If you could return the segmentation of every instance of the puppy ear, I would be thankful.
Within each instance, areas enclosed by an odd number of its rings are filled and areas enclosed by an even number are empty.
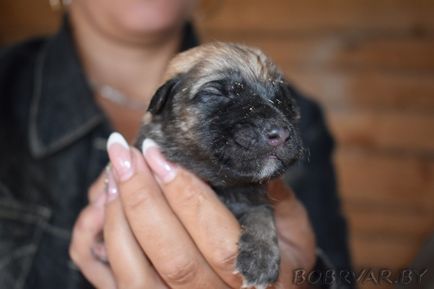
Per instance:
[[[291,112],[293,119],[298,120],[300,119],[300,109],[298,105],[299,100],[301,96],[299,92],[295,90],[295,89],[287,80],[283,80],[280,87],[282,92],[284,96],[286,96],[289,101],[290,99],[290,106]]]
[[[153,96],[149,105],[148,110],[151,114],[156,115],[161,113],[166,106],[172,99],[176,92],[175,88],[180,81],[180,76],[175,76],[177,77],[172,78],[167,81],[161,86],[159,87]]]

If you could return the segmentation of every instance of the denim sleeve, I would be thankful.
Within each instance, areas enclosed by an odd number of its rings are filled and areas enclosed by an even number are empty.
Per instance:
[[[350,256],[347,241],[347,230],[346,223],[341,211],[340,200],[337,191],[334,167],[332,161],[334,142],[326,126],[321,108],[314,102],[301,96],[295,91],[291,89],[296,96],[297,101],[300,108],[301,117],[299,126],[304,145],[307,151],[303,160],[292,168],[285,176],[285,181],[292,187],[296,194],[307,210],[316,235],[317,245],[328,257],[334,268],[341,269],[351,269]]]

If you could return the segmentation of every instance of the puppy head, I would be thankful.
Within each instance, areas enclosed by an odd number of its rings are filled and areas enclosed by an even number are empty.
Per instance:
[[[148,119],[145,124],[143,134],[156,140],[168,158],[183,165],[214,185],[223,184],[236,184],[248,182],[261,182],[284,172],[293,162],[301,157],[302,151],[301,142],[296,130],[298,114],[294,99],[282,75],[267,57],[259,50],[236,44],[213,43],[199,47],[180,54],[172,61],[166,76],[167,80],[157,91],[150,103]]]

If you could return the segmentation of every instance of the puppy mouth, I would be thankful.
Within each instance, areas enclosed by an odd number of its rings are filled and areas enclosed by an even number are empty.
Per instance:
[[[269,159],[274,159],[278,160],[279,159],[276,154],[273,153],[269,155],[268,158]]]
[[[241,177],[246,180],[252,180],[257,182],[261,182],[277,176],[282,173],[292,164],[298,159],[297,148],[296,135],[286,138],[280,145],[269,144],[266,139],[259,137],[263,136],[252,133],[239,140],[235,135],[231,137],[218,135],[215,139],[219,141],[213,142],[213,147],[215,147],[215,160],[219,163],[219,167],[224,169],[224,176]]]
[[[257,174],[257,179],[260,180],[266,179],[271,177],[274,175],[284,167],[284,162],[277,156],[273,154],[267,157],[261,162],[262,164]]]
[[[271,148],[256,154],[257,159],[261,159],[265,161],[278,161],[284,164],[288,162],[287,157],[287,150],[286,148],[282,146],[282,147]]]
[[[258,161],[262,162],[273,161],[283,165],[291,161],[288,158],[288,149],[284,144],[280,146],[275,147],[269,146],[259,146],[254,143],[253,142],[247,145],[239,142],[235,139],[233,139],[233,143],[237,145],[242,151],[238,151],[244,154],[244,161]]]

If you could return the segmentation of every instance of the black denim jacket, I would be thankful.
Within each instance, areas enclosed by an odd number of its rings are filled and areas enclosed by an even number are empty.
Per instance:
[[[71,230],[79,212],[87,204],[87,189],[100,173],[108,161],[105,149],[105,142],[112,129],[108,120],[96,103],[77,56],[69,27],[66,20],[64,25],[56,35],[50,38],[34,39],[0,51],[0,288],[16,289],[27,288],[60,289],[90,287],[70,260],[68,254]],[[288,173],[286,178],[307,208],[315,230],[319,246],[329,257],[333,264],[339,267],[349,267],[345,222],[341,215],[339,201],[336,193],[335,178],[331,160],[333,142],[326,128],[320,108],[311,101],[299,96],[302,117],[301,130],[304,143],[310,150],[310,160],[301,164]],[[196,45],[197,41],[192,29],[187,26],[182,49]]]

